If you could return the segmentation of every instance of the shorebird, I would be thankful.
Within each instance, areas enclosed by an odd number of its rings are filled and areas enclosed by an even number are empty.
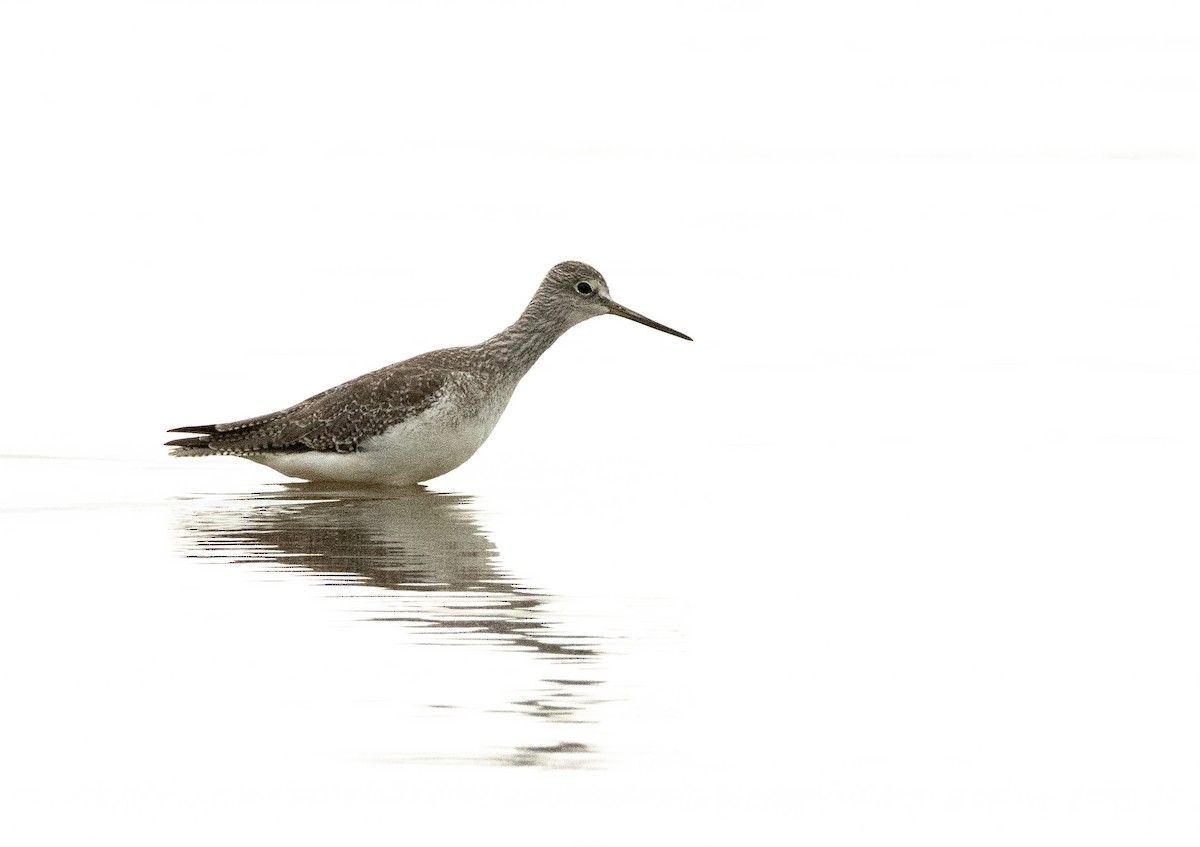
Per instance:
[[[480,344],[425,353],[358,377],[280,411],[229,423],[179,427],[169,431],[195,434],[167,442],[174,456],[232,455],[258,462],[292,478],[371,485],[408,486],[440,476],[466,462],[486,440],[505,409],[519,381],[546,350],[572,326],[599,315],[617,315],[690,341],[690,337],[612,301],[605,278],[588,264],[569,260],[552,267],[515,323]]]

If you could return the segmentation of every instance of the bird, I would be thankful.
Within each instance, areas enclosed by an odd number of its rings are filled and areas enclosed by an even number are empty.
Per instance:
[[[286,476],[314,482],[372,486],[411,486],[443,475],[465,463],[490,436],[521,379],[558,338],[576,324],[604,314],[619,316],[686,340],[693,338],[614,302],[604,277],[591,265],[568,260],[552,267],[515,323],[481,343],[427,352],[357,377],[277,412],[226,423],[176,427],[168,432],[192,434],[166,442],[172,456],[236,456],[260,463]]]

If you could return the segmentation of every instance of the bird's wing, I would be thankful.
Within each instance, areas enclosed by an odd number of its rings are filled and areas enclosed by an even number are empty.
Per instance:
[[[196,436],[167,442],[180,455],[242,454],[276,451],[317,450],[323,451],[354,452],[363,440],[428,409],[441,395],[446,384],[447,372],[423,367],[417,360],[408,360],[361,376],[312,397],[282,411],[230,423],[178,428],[171,431],[200,433]]]
[[[441,396],[445,383],[445,374],[404,367],[393,366],[363,376],[293,407],[287,414],[266,424],[265,429],[274,430],[270,449],[306,448],[312,450],[354,451],[363,440],[428,409]]]

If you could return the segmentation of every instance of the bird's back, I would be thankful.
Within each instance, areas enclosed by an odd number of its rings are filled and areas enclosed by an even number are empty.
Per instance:
[[[253,457],[259,454],[313,451],[347,453],[358,451],[368,440],[422,414],[453,393],[460,404],[469,399],[476,369],[473,348],[450,348],[420,355],[357,377],[281,411],[227,423],[180,427],[170,431],[195,434],[167,442],[175,456],[231,455]]]

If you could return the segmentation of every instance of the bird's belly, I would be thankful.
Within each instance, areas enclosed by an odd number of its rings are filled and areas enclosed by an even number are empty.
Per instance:
[[[354,452],[313,451],[286,453],[264,453],[248,457],[288,476],[317,481],[333,481],[383,485],[410,485],[443,475],[467,461],[486,440],[498,420],[503,407],[465,418],[438,413],[436,408],[409,419],[363,441]]]

